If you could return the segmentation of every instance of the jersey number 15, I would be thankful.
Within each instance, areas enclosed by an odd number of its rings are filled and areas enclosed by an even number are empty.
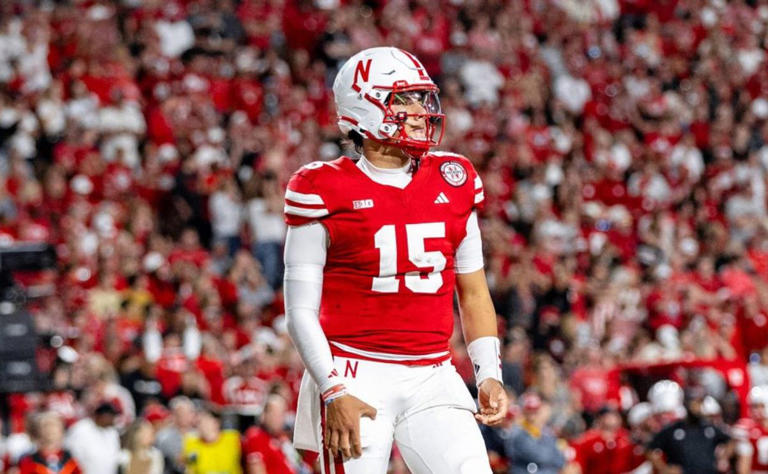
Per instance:
[[[446,265],[446,257],[439,251],[425,251],[425,240],[429,238],[445,238],[445,222],[434,222],[431,223],[405,224],[409,261],[419,268],[433,268],[423,279],[420,272],[416,271],[406,273],[404,277],[405,286],[414,293],[436,293],[443,284],[442,272]],[[374,235],[375,247],[380,250],[379,276],[373,278],[372,287],[373,291],[384,293],[396,293],[399,289],[399,281],[397,277],[397,245],[395,225],[384,225]]]

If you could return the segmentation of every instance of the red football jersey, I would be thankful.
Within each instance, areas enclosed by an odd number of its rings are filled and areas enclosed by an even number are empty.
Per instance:
[[[737,441],[737,452],[741,455],[751,455],[752,460],[751,465],[751,472],[768,472],[768,430],[764,425],[753,420],[745,418],[738,421],[734,426],[732,432],[733,436]]]
[[[285,218],[288,225],[297,226],[317,220],[324,225],[329,236],[319,320],[335,354],[408,363],[428,363],[448,358],[449,338],[453,330],[454,254],[466,234],[467,221],[475,207],[482,205],[484,195],[481,181],[469,160],[457,154],[432,153],[423,157],[410,183],[403,189],[377,183],[361,170],[352,159],[345,157],[329,162],[314,162],[303,167],[291,177],[286,194]]]

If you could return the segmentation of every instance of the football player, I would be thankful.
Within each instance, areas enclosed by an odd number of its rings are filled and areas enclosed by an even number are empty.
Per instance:
[[[412,473],[490,473],[488,458],[476,421],[492,425],[502,422],[508,405],[502,383],[495,313],[486,283],[476,210],[484,201],[483,183],[468,159],[457,154],[429,151],[441,142],[444,121],[437,88],[418,59],[404,50],[377,46],[354,55],[341,67],[333,86],[339,127],[354,143],[361,156],[355,160],[348,157],[305,165],[292,176],[285,195],[285,219],[289,226],[285,251],[285,298],[288,329],[307,369],[300,391],[294,439],[296,448],[320,452],[323,473],[386,473],[393,440]],[[453,330],[453,292],[458,294],[461,323],[478,386],[479,410],[450,361],[449,339]]]

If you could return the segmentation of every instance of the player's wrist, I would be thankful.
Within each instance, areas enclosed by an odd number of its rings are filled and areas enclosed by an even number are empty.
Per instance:
[[[476,385],[479,389],[485,382],[489,381],[493,381],[503,386],[503,381],[499,378],[498,378],[490,376],[477,380]]]
[[[322,392],[321,397],[323,402],[326,406],[335,400],[339,398],[348,394],[347,388],[344,384],[340,383],[333,386]]]
[[[478,387],[489,378],[496,380],[503,384],[500,353],[500,346],[499,339],[494,336],[479,337],[467,345],[468,354],[473,364],[475,373],[476,385]]]

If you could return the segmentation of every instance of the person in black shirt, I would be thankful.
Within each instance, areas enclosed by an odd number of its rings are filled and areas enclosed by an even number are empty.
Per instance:
[[[704,418],[701,412],[701,404],[707,393],[699,387],[691,387],[685,391],[685,401],[687,413],[686,418],[668,425],[653,437],[648,447],[648,455],[656,471],[665,474],[717,474],[730,456],[732,445],[730,441],[730,436]]]

